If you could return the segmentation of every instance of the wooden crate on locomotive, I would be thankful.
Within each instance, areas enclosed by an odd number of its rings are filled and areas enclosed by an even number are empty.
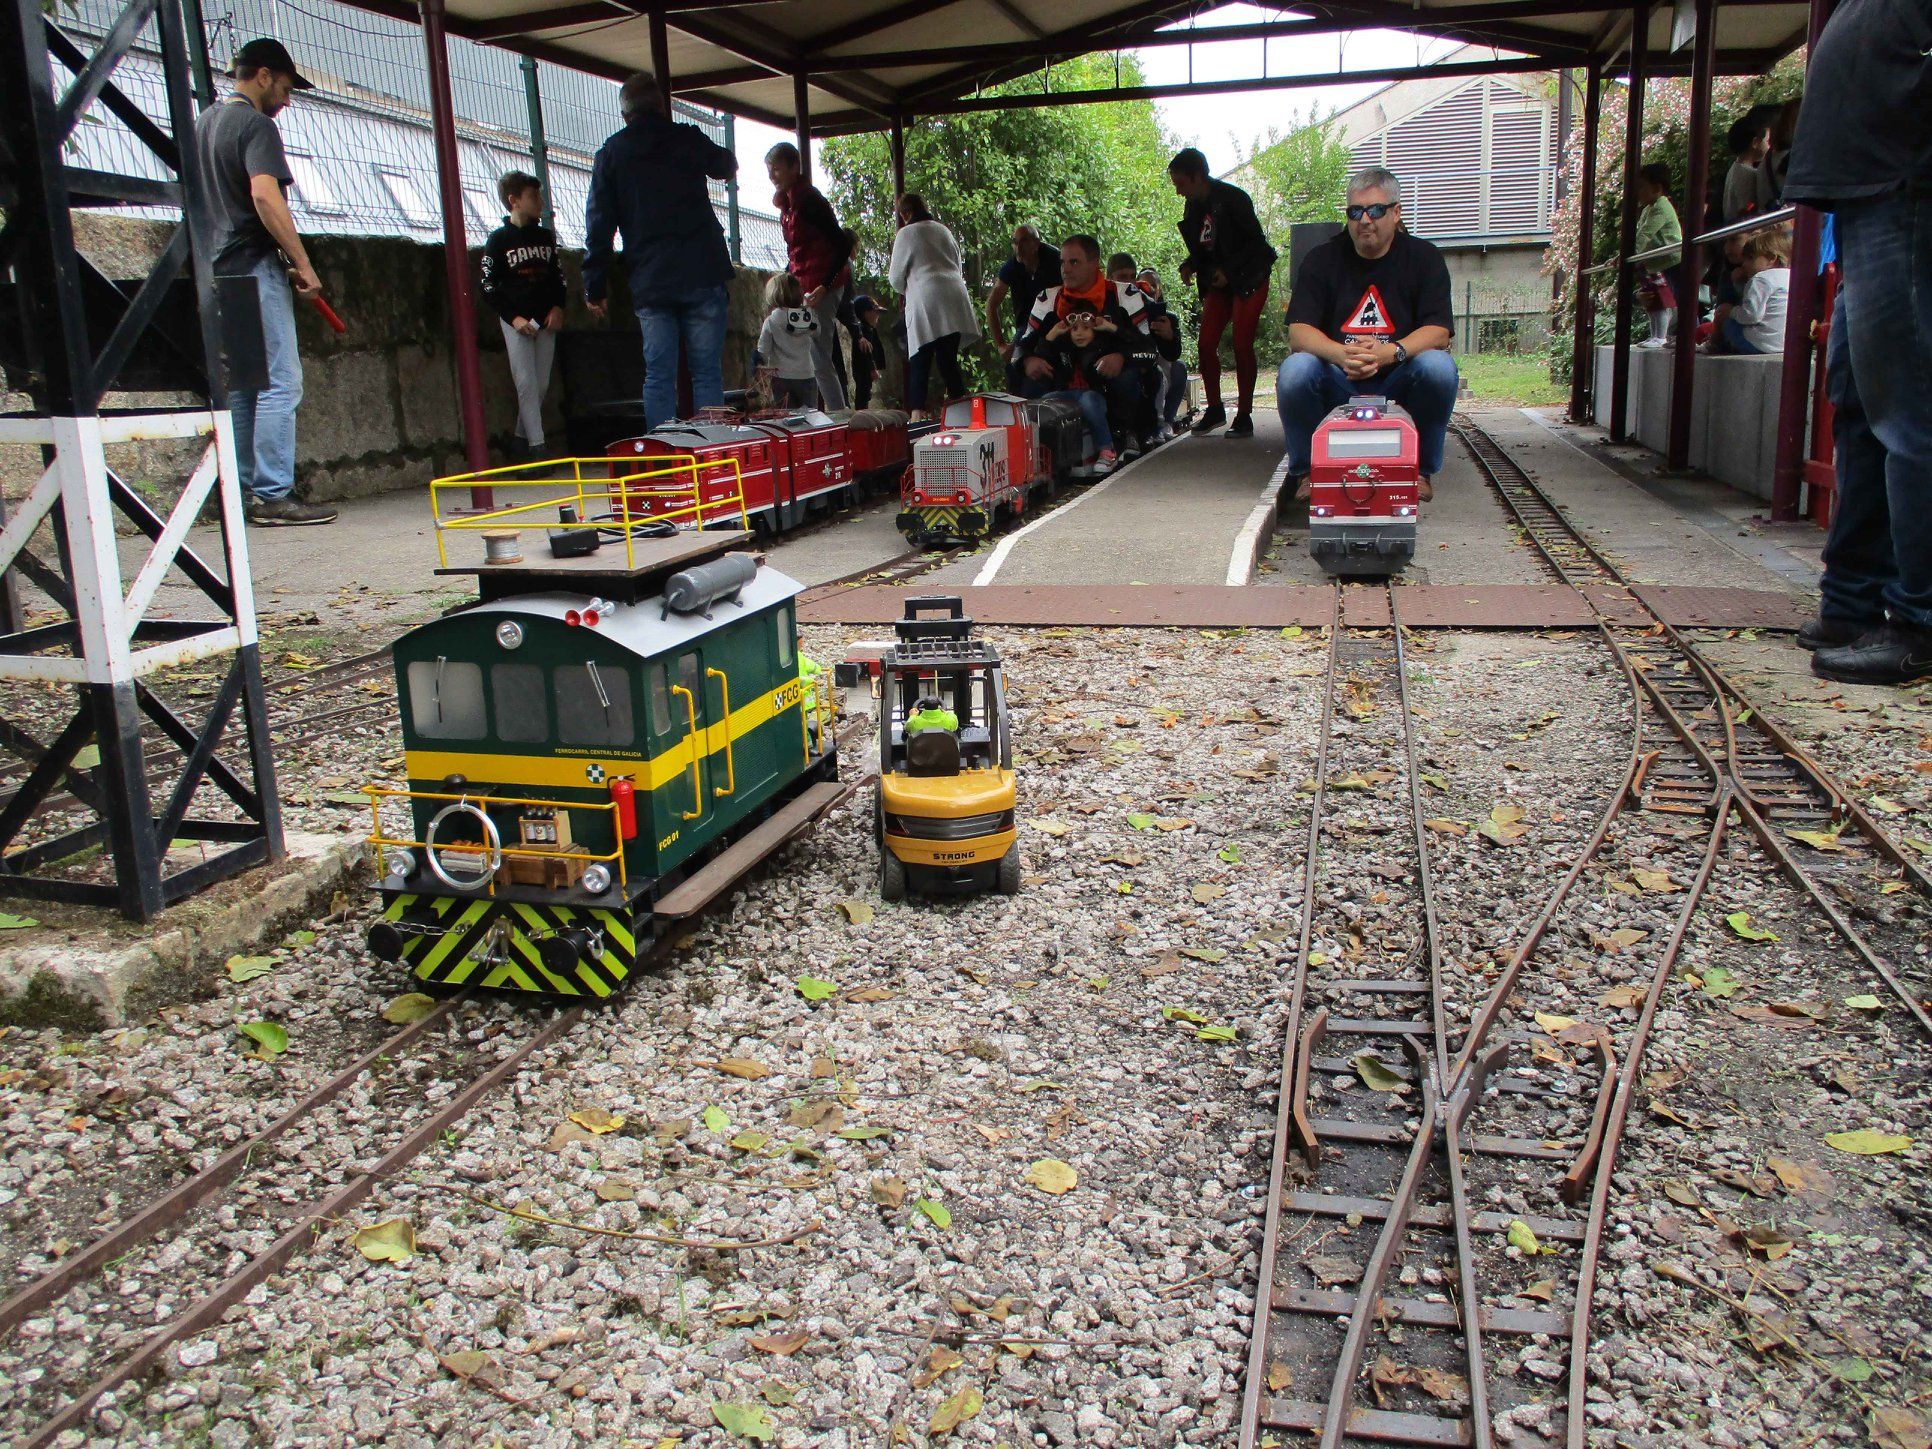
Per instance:
[[[561,997],[606,997],[621,987],[656,936],[703,906],[753,863],[799,833],[848,792],[838,781],[830,690],[801,679],[793,601],[803,586],[741,551],[749,532],[713,530],[627,540],[584,557],[446,566],[439,573],[476,575],[480,600],[404,634],[393,647],[407,780],[370,786],[382,913],[368,935],[369,950],[426,983],[491,987]]]
[[[1395,574],[1414,557],[1417,533],[1419,465],[1419,438],[1410,414],[1385,398],[1362,395],[1334,409],[1317,428],[1312,439],[1309,512],[1309,553],[1328,574],[1353,576]]]

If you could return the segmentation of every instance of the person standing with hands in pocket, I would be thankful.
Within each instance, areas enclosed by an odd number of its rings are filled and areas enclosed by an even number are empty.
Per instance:
[[[488,238],[481,261],[481,288],[485,298],[498,314],[518,405],[517,435],[525,458],[541,457],[546,445],[541,409],[553,366],[556,335],[564,323],[565,284],[553,233],[539,224],[544,202],[537,177],[514,169],[499,180],[498,191],[506,210],[505,222]]]
[[[299,236],[284,193],[294,181],[274,119],[297,91],[312,89],[281,42],[264,38],[243,45],[232,62],[233,92],[198,117],[194,140],[210,190],[215,232],[212,268],[217,277],[252,277],[257,285],[268,386],[229,389],[237,467],[248,521],[259,526],[316,525],[334,521],[337,511],[294,499],[295,416],[302,399],[303,376],[295,329],[294,297],[320,297],[321,284]]]
[[[1252,437],[1252,399],[1258,371],[1255,340],[1277,254],[1267,239],[1247,192],[1211,176],[1203,153],[1191,147],[1178,152],[1169,163],[1170,183],[1187,204],[1179,228],[1189,256],[1180,268],[1181,281],[1197,283],[1202,301],[1196,352],[1208,405],[1192,431],[1206,434],[1226,422],[1228,438]],[[1220,397],[1219,341],[1232,321],[1238,405],[1230,423]]]

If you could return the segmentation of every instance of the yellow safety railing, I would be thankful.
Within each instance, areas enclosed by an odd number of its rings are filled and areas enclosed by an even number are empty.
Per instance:
[[[664,523],[699,528],[736,518],[739,527],[751,527],[737,458],[702,460],[687,455],[650,458],[574,457],[472,471],[431,480],[429,491],[440,567],[449,567],[447,534],[559,527],[560,509],[573,508],[578,525],[622,533],[626,567],[635,567],[633,539],[639,531]],[[466,493],[475,488],[510,490],[519,501],[475,512],[445,512],[444,496],[458,488]]]
[[[445,853],[552,861],[570,859],[593,863],[614,863],[619,885],[627,884],[623,839],[616,802],[562,801],[420,791],[384,785],[363,785],[359,790],[371,799],[372,829],[367,843],[375,848],[378,877],[386,875],[382,852],[385,848],[432,849],[430,841],[386,835],[381,818],[383,801],[392,800],[466,803],[480,811],[493,804],[508,808],[536,808],[607,812],[611,815],[612,834],[617,843],[612,852],[602,853],[574,850],[541,849],[500,843],[494,850],[485,843],[445,842],[432,846],[440,854]],[[487,894],[494,896],[495,879],[493,875],[487,881]]]
[[[683,819],[692,820],[700,818],[703,812],[703,804],[700,761],[706,752],[700,746],[696,716],[695,698],[691,690],[682,685],[672,684],[669,692],[683,697],[687,716],[687,737],[691,747],[690,774],[694,808],[681,813]]]

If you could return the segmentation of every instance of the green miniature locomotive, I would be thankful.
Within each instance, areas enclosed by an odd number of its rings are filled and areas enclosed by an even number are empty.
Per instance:
[[[665,925],[691,914],[840,799],[829,695],[801,678],[793,600],[802,586],[735,549],[748,534],[709,531],[627,541],[621,561],[586,556],[443,570],[480,575],[481,600],[403,634],[394,649],[407,785],[369,785],[384,911],[367,936],[371,951],[425,982],[489,987],[573,997],[605,997],[616,991]]]

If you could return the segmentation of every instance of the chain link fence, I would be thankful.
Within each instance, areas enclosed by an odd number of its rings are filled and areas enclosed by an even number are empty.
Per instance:
[[[1551,338],[1555,320],[1554,305],[1546,283],[1492,284],[1466,280],[1454,298],[1456,322],[1455,349],[1462,355],[1494,354],[1525,355],[1543,352]]]
[[[440,242],[439,184],[428,110],[428,79],[420,28],[322,0],[209,0],[203,12],[211,64],[219,76],[245,42],[260,35],[279,38],[315,85],[277,119],[295,179],[289,203],[304,233],[399,236]],[[495,184],[504,171],[533,169],[532,94],[540,105],[556,229],[562,245],[581,248],[592,157],[619,122],[615,82],[459,38],[448,43],[468,241],[479,246],[502,217]],[[126,128],[98,104],[86,114],[73,142],[75,165],[160,179],[160,168]],[[735,206],[732,186],[713,181],[711,198],[743,264],[768,268],[783,261],[784,247],[776,216]],[[151,21],[136,49],[116,72],[116,83],[149,115],[165,125],[165,102],[158,50]],[[104,34],[121,13],[117,0],[80,0],[61,15],[61,24],[91,38]],[[678,102],[677,118],[699,126],[722,145],[732,145],[732,118]]]

